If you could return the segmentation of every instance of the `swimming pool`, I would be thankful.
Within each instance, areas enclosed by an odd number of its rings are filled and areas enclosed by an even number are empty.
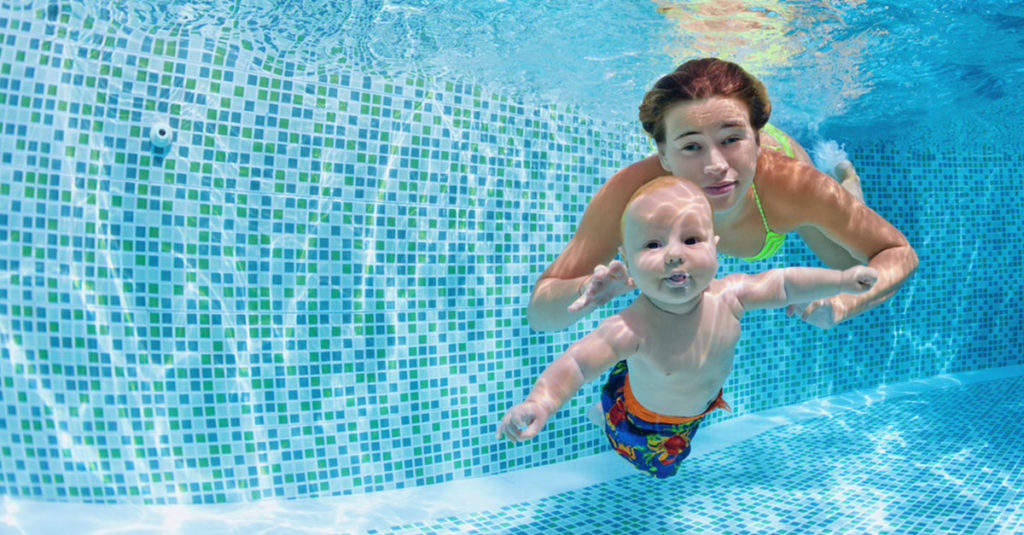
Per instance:
[[[648,83],[689,52],[706,53],[716,35],[767,81],[778,123],[808,145],[831,138],[843,143],[862,176],[868,203],[904,232],[920,253],[920,269],[895,298],[854,322],[823,333],[768,310],[748,316],[726,392],[736,413],[711,417],[706,432],[746,416],[849,392],[967,372],[995,373],[986,383],[882,405],[859,420],[848,415],[806,423],[831,438],[853,424],[883,430],[891,418],[918,434],[912,406],[946,424],[941,408],[975,397],[997,402],[1021,387],[1012,370],[1023,363],[1019,273],[1024,242],[1021,134],[1011,118],[1019,106],[1021,14],[1010,2],[946,7],[904,24],[900,14],[914,6],[827,8],[808,4],[748,3],[725,15],[651,2],[601,3],[560,12],[544,5],[464,3],[445,20],[418,2],[358,3],[328,8],[299,3],[95,3],[0,2],[0,458],[5,530],[47,519],[46,505],[100,512],[125,505],[145,516],[256,508],[343,508],[338,501],[492,480],[601,457],[607,446],[583,415],[597,385],[571,402],[536,441],[514,447],[492,440],[496,420],[552,358],[598,319],[555,334],[532,332],[522,315],[531,284],[568,238],[586,202],[607,175],[649,150],[629,117]],[[743,505],[745,514],[774,514],[749,502],[774,487],[755,473],[718,473],[739,450],[769,464],[764,442],[802,433],[803,429],[777,429],[693,461],[708,497],[717,488]],[[610,495],[618,486],[504,497],[483,507],[517,530],[526,514],[570,531],[543,512],[554,503]],[[828,477],[797,494],[779,486],[785,498],[816,500],[822,510],[860,499]],[[971,415],[995,413],[983,436],[1020,435],[1012,394],[1005,407],[971,406]],[[794,446],[790,473],[852,457],[852,451]],[[976,526],[1014,532],[1021,518],[980,507]],[[781,255],[755,269],[816,262],[795,239]],[[760,26],[754,45],[733,41],[751,29],[692,31],[735,19]],[[988,504],[1020,499],[1020,475],[990,489]],[[666,507],[671,496],[633,477],[623,487]],[[475,512],[440,525],[503,529]],[[1020,473],[1009,450],[996,448],[989,467]],[[409,516],[380,520],[380,528],[427,529]],[[588,510],[573,509],[574,528],[584,532]],[[883,524],[853,523],[849,529],[884,531]],[[957,457],[949,444],[924,451]],[[727,259],[721,272],[752,268]],[[650,525],[679,528],[677,516]],[[958,38],[943,38],[952,19]],[[512,49],[518,62],[500,61]]]

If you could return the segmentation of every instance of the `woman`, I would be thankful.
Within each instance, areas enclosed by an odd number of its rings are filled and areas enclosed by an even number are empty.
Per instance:
[[[789,309],[790,314],[801,308],[801,319],[826,329],[872,308],[891,296],[917,267],[917,255],[900,232],[832,178],[814,169],[803,151],[791,151],[805,161],[785,156],[776,151],[794,142],[769,126],[770,137],[761,135],[770,115],[770,104],[763,84],[733,63],[711,58],[688,61],[655,83],[640,106],[640,121],[659,149],[657,154],[628,166],[611,177],[592,198],[569,245],[542,274],[534,288],[526,316],[535,330],[563,329],[632,286],[620,261],[612,261],[620,244],[619,223],[626,203],[639,187],[665,173],[684,177],[700,185],[712,204],[719,253],[755,261],[772,255],[787,234],[795,231],[827,266],[840,270],[864,262],[878,271],[878,282],[870,292],[858,295],[843,294]],[[848,162],[837,170],[850,179],[846,187],[859,195],[859,187]]]

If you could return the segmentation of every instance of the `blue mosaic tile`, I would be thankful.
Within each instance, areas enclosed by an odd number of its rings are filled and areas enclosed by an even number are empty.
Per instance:
[[[506,472],[603,452],[606,443],[582,415],[599,388],[592,384],[551,421],[541,438],[515,448],[491,439],[499,415],[525,393],[545,365],[600,317],[561,333],[534,333],[523,315],[531,285],[572,234],[578,216],[606,176],[649,150],[634,125],[608,124],[560,106],[535,106],[464,83],[361,71],[346,63],[310,63],[302,47],[253,42],[240,27],[144,31],[143,14],[62,1],[53,5],[0,5],[0,289],[0,495],[59,501],[199,504],[366,493]],[[749,316],[726,396],[739,415],[881,383],[1022,363],[1018,272],[1024,190],[977,187],[1015,182],[1023,158],[1012,142],[953,153],[928,140],[889,140],[851,147],[871,205],[905,232],[922,257],[919,271],[894,299],[852,323],[821,333],[770,310]],[[817,263],[797,240],[789,240],[783,254],[756,267],[727,259],[721,272]],[[173,130],[173,143],[162,149],[151,142],[152,128],[163,121]],[[949,128],[970,136],[976,125]]]

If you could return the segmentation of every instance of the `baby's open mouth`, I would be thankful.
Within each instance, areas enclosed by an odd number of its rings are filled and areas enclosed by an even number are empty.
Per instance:
[[[685,285],[689,282],[690,278],[689,274],[684,272],[678,272],[672,274],[665,279],[670,285],[679,286]]]

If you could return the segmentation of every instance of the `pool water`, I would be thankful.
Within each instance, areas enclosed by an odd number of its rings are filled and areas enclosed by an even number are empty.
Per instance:
[[[1017,125],[1024,14],[1011,2],[834,6],[810,2],[682,3],[628,1],[560,7],[540,2],[464,2],[442,15],[428,2],[92,2],[0,1],[0,485],[2,529],[13,531],[63,518],[135,519],[140,530],[194,532],[179,518],[226,519],[271,511],[304,511],[309,524],[345,529],[318,515],[354,515],[351,505],[412,493],[576,470],[574,489],[552,484],[526,496],[509,490],[471,511],[439,508],[365,524],[378,530],[514,530],[537,521],[559,530],[554,508],[586,532],[587,500],[649,494],[651,507],[616,513],[632,525],[715,530],[703,517],[739,531],[810,522],[838,531],[900,531],[918,502],[857,475],[864,471],[904,489],[903,470],[932,486],[912,495],[931,511],[921,522],[1013,533],[1021,521],[1005,505],[1020,499],[1017,457],[991,437],[1020,435],[1011,394],[1024,361],[1019,273],[1024,246],[1021,132]],[[633,476],[606,481],[592,474],[614,475],[605,440],[583,415],[598,391],[590,384],[534,440],[515,446],[494,440],[494,426],[551,359],[629,297],[564,332],[540,333],[529,330],[523,313],[532,283],[568,240],[586,203],[607,176],[651,150],[631,117],[647,85],[683,58],[718,50],[749,64],[768,84],[777,123],[807,145],[835,141],[858,167],[868,204],[906,234],[920,256],[920,269],[891,300],[847,324],[822,332],[771,310],[748,314],[725,393],[735,413],[709,416],[699,438],[754,416],[857,391],[972,373],[989,373],[987,381],[885,401],[856,413],[781,426],[691,460],[693,472],[666,485],[692,485],[695,504],[737,516],[662,511],[677,495]],[[721,273],[818,263],[798,240],[788,240],[780,255],[756,265],[725,259]],[[977,432],[923,438],[922,421],[951,426],[945,407],[962,404]],[[756,461],[745,473],[726,467],[746,452]],[[978,457],[979,482],[955,467]],[[263,527],[298,529],[277,515]],[[769,450],[772,439],[790,454],[782,462]],[[773,462],[789,479],[766,482]],[[850,431],[855,425],[871,430],[874,442]],[[878,467],[847,472],[839,462]],[[849,445],[808,446],[841,437]],[[836,520],[830,508],[854,511]]]

